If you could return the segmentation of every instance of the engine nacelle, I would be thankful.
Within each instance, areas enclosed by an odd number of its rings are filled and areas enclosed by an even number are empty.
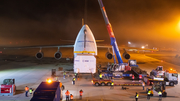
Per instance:
[[[123,56],[125,59],[130,59],[130,55],[126,52],[125,53],[124,51]]]
[[[113,57],[113,55],[109,52],[106,53],[106,58],[108,59],[112,59]]]
[[[39,52],[37,53],[36,53],[35,57],[38,59],[42,59],[43,57],[43,52]]]
[[[59,51],[58,51],[54,54],[54,58],[57,60],[61,59],[62,55],[63,54]]]

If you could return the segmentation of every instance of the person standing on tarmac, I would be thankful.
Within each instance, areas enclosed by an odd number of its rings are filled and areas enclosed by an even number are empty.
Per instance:
[[[70,101],[73,101],[73,96],[74,95],[70,94]]]
[[[102,79],[102,73],[100,73],[99,76],[100,79]]]
[[[77,73],[75,73],[75,77],[77,80]]]
[[[143,91],[144,89],[145,83],[143,81],[142,83]]]
[[[29,90],[30,97],[32,95],[33,89],[31,87]]]
[[[26,86],[25,89],[25,93],[26,91],[25,96],[28,97],[29,87]]]
[[[80,94],[80,99],[82,99],[83,92],[82,88],[79,92]]]
[[[69,96],[70,92],[67,90],[65,94],[66,94],[66,101],[69,101]]]
[[[147,95],[147,100],[150,100],[151,90],[149,88]]]
[[[73,85],[75,85],[75,78],[72,79]]]
[[[64,70],[63,75],[63,79],[65,79],[66,73]]]
[[[162,99],[162,92],[160,90],[158,93],[159,97],[159,101],[163,100]]]
[[[136,101],[138,101],[139,93],[138,95],[137,91],[135,97]]]
[[[110,89],[114,89],[114,82],[112,81]]]

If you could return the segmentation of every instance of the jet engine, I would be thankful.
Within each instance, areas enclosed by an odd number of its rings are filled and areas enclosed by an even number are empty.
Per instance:
[[[37,52],[39,53],[35,53],[37,54],[35,55],[37,59],[42,59],[43,57],[43,52]]]
[[[124,51],[123,56],[125,59],[130,59],[130,55],[126,52],[125,53]]]
[[[113,55],[109,52],[106,53],[106,58],[108,59],[112,59],[113,57]]]
[[[61,59],[62,55],[63,54],[59,51],[58,51],[54,54],[54,58],[57,60]]]

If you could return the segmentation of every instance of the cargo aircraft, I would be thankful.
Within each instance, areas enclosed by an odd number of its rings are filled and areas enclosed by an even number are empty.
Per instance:
[[[35,57],[38,59],[42,59],[44,55],[42,49],[43,48],[51,48],[56,47],[58,48],[54,55],[54,58],[58,60],[61,59],[62,55],[61,51],[60,53],[60,48],[67,47],[74,47],[74,57],[78,54],[86,54],[97,55],[97,48],[107,48],[108,50],[106,54],[105,54],[108,59],[112,59],[114,56],[114,60],[116,60],[115,57],[114,53],[116,53],[116,57],[117,57],[119,63],[122,62],[121,55],[119,51],[119,49],[117,45],[115,37],[108,19],[107,18],[106,12],[101,0],[98,0],[100,5],[101,10],[103,14],[103,16],[107,25],[108,32],[111,40],[111,44],[107,46],[108,45],[97,46],[96,42],[102,41],[103,40],[98,40],[96,41],[92,32],[87,24],[84,24],[80,30],[76,38],[74,45],[59,45],[41,46],[32,46],[14,47],[14,48],[18,49],[27,48],[40,48],[40,50],[36,53]],[[144,49],[132,47],[122,47],[124,51],[123,56],[125,59],[129,59],[130,57],[131,56],[127,53],[126,49],[144,50],[157,51],[159,50],[151,49]],[[7,47],[3,49],[13,49],[13,47]],[[109,51],[109,48],[113,48],[112,49],[113,54]]]

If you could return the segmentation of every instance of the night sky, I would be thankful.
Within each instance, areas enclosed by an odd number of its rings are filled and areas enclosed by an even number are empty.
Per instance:
[[[55,45],[64,43],[60,41],[60,39],[67,40],[75,40],[78,33],[82,26],[81,18],[84,18],[86,24],[88,24],[94,35],[96,40],[105,40],[104,44],[105,43],[110,43],[109,37],[103,17],[97,0],[87,0],[87,5],[85,8],[85,0],[0,0],[0,46],[14,46],[43,45]],[[151,47],[180,47],[180,0],[103,0],[104,5],[118,43],[118,45],[127,45],[128,40],[129,41],[134,44],[143,45],[147,44]]]

